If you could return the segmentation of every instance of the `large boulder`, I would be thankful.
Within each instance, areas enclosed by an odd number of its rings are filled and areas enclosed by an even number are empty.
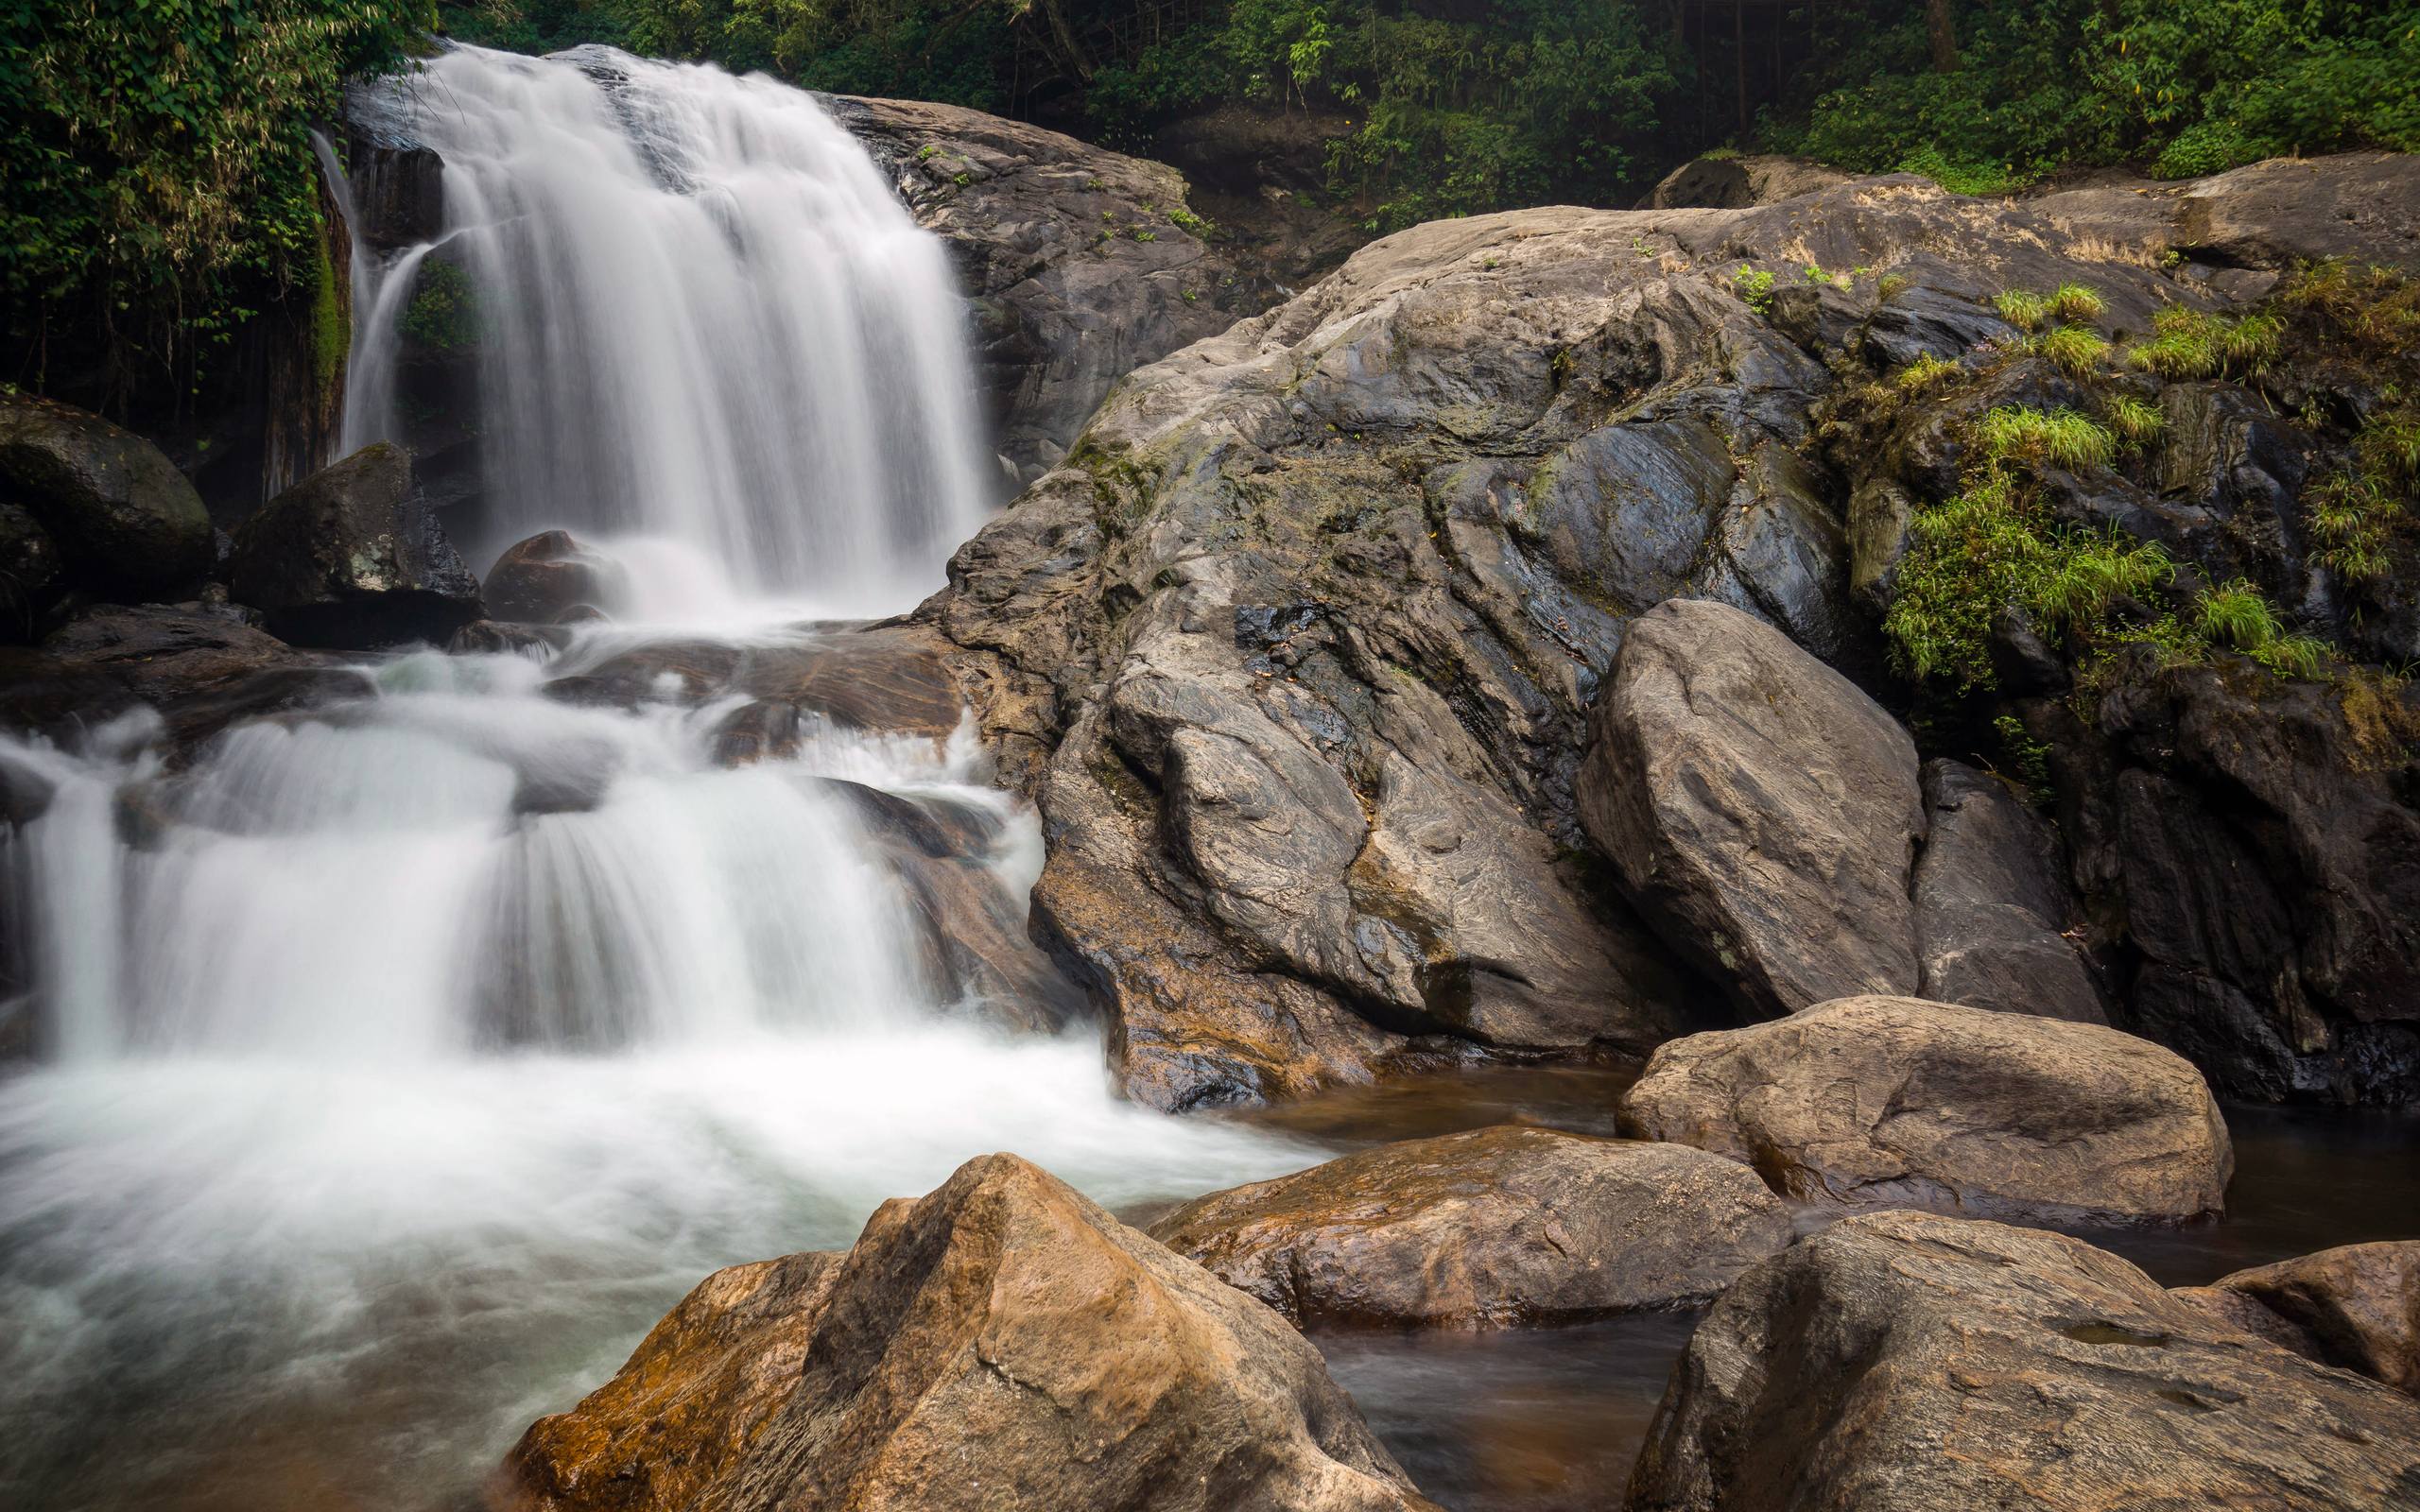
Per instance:
[[[2262,1309],[2308,1343],[2309,1352],[2330,1364],[2356,1370],[2412,1396],[2420,1396],[2420,1240],[2347,1246],[2232,1274],[2215,1282],[2212,1289]]]
[[[1906,1205],[2035,1222],[2169,1223],[2220,1212],[2234,1162],[2225,1123],[2197,1070],[2159,1045],[2105,1027],[1897,998],[1861,996],[1822,1005],[1780,1021],[1689,1037],[1660,1048],[1620,1105],[1624,1133],[1699,1145],[1750,1164],[1787,1197],[1831,1206]]]
[[[2061,1234],[1912,1213],[1886,1213],[1847,1219],[1753,1269],[1715,1302],[1677,1365],[1629,1488],[1632,1512],[1933,1512],[1962,1506],[2008,1512],[2101,1512],[2110,1508],[2272,1507],[2311,1512],[2361,1512],[2420,1504],[2420,1407],[2385,1387],[2276,1349],[2160,1287],[2127,1262]]]
[[[34,396],[0,392],[0,506],[14,506],[28,513],[63,555],[67,565],[102,591],[149,595],[196,581],[211,571],[216,554],[211,523],[199,494],[153,444],[95,415]]]
[[[1127,374],[1266,306],[1273,291],[1247,273],[1187,204],[1184,178],[1165,164],[1113,152],[1032,125],[944,104],[841,96],[828,101],[838,120],[888,166],[912,215],[949,246],[974,306],[977,358],[991,397],[996,445],[1022,483],[1057,465],[1113,384]]]
[[[1106,1512],[1217,1512],[1220,1509],[1388,1512],[1427,1507],[1328,1376],[1317,1351],[1274,1313],[1116,1220],[1051,1177],[1011,1155],[975,1159],[924,1200],[886,1203],[844,1258],[802,1257],[714,1279],[659,1328],[617,1378],[569,1413],[538,1421],[512,1452],[492,1499],[498,1507],[551,1512],[769,1512],[777,1507],[851,1507],[866,1512],[1082,1507]]]
[[[1638,202],[1642,210],[1698,208],[1733,209],[1773,203],[1846,182],[1854,176],[1807,159],[1772,154],[1703,156],[1674,168]]]
[[[2063,876],[2062,855],[2056,834],[2000,782],[1956,762],[1935,759],[1922,768],[1927,835],[1912,879],[1920,994],[1928,1000],[2096,1023],[2108,1022],[2100,989],[2069,933],[2082,925],[2081,906]]]
[[[1293,1175],[1203,1196],[1153,1223],[1152,1235],[1304,1326],[1327,1324],[1479,1328],[1571,1322],[1626,1312],[1696,1305],[1793,1237],[1789,1211],[1744,1167],[1691,1148],[1607,1140],[1533,1127],[1506,1125],[1366,1149]]]
[[[478,584],[446,536],[435,511],[414,483],[410,454],[388,442],[375,442],[279,494],[236,530],[230,564],[233,597],[266,613],[270,630],[294,644],[345,649],[373,649],[417,641],[443,645],[458,628],[482,617]]]
[[[1592,744],[1581,775],[1581,815],[1591,835],[1613,859],[1629,891],[1673,942],[1757,1014],[1772,1015],[1858,993],[1913,993],[1919,979],[1909,877],[1926,823],[1915,747],[1905,730],[1859,689],[1765,623],[1720,603],[1673,599],[1633,623],[1592,720]]]

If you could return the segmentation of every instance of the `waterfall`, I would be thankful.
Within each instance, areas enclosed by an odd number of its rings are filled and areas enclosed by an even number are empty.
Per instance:
[[[771,82],[592,51],[544,60],[454,48],[389,96],[446,159],[447,226],[432,242],[358,264],[350,440],[393,433],[409,417],[403,329],[421,269],[439,260],[468,274],[478,312],[477,424],[491,549],[549,525],[610,537],[648,607],[684,623],[567,627],[533,655],[409,652],[364,660],[361,696],[241,722],[172,764],[147,710],[61,746],[0,736],[0,1032],[31,1015],[35,1057],[0,1064],[0,1504],[73,1509],[341,1504],[399,1512],[464,1504],[522,1427],[592,1388],[673,1300],[714,1266],[847,1242],[875,1202],[929,1189],[969,1155],[1013,1146],[1111,1202],[1175,1197],[1309,1163],[1303,1146],[1234,1125],[1162,1119],[1111,1094],[1096,1033],[1011,1035],[950,981],[930,933],[973,898],[1014,917],[1041,865],[1035,815],[993,786],[974,739],[888,736],[804,718],[800,740],[735,768],[717,736],[747,698],[587,697],[608,662],[675,644],[789,670],[855,631],[800,622],[800,607],[904,610],[982,512],[966,356],[942,248],[911,223],[863,153],[804,94]],[[866,817],[920,812],[959,851],[910,863]],[[911,865],[949,865],[950,888],[910,895]],[[700,610],[747,623],[700,637]]]
[[[478,356],[476,403],[486,519],[470,542],[477,558],[541,529],[665,539],[727,568],[746,591],[792,593],[861,610],[907,602],[938,583],[938,563],[978,524],[987,500],[962,308],[943,248],[916,226],[863,149],[805,94],[765,78],[641,60],[597,46],[539,60],[455,46],[394,87],[384,107],[444,159],[445,228],[434,243],[401,252],[366,299],[346,444],[407,437],[397,396],[411,292],[431,257],[467,273]]]

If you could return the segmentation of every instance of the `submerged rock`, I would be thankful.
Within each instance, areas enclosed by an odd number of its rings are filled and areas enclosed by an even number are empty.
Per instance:
[[[1579,781],[1580,812],[1590,834],[1614,860],[1628,889],[1669,939],[1757,1015],[1783,1013],[1844,995],[1913,992],[1919,978],[1909,877],[1925,821],[1915,750],[1908,733],[1867,696],[1768,625],[1720,603],[1678,599],[1660,605],[1632,625],[1591,723],[1592,743]]]
[[[535,1423],[509,1457],[491,1504],[528,1512],[769,1511],[779,1506],[944,1512],[1010,1506],[1121,1512],[1208,1512],[1255,1507],[1301,1512],[1407,1512],[1429,1507],[1370,1433],[1314,1349],[1274,1313],[1117,1221],[1047,1174],[1011,1155],[975,1159],[925,1199],[885,1204],[845,1257],[804,1256],[718,1274],[660,1326],[616,1379],[568,1413]]]
[[[1326,1324],[1483,1328],[1555,1323],[1700,1303],[1792,1238],[1790,1213],[1747,1169],[1702,1151],[1508,1125],[1365,1149],[1297,1174],[1196,1198],[1150,1226],[1153,1236],[1305,1326]]]
[[[234,600],[264,611],[271,630],[294,644],[347,649],[373,649],[414,642],[444,645],[458,629],[484,616],[477,583],[449,541],[430,506],[414,483],[410,455],[389,443],[376,441],[280,494],[238,528],[229,564]]]
[[[1629,1488],[1632,1512],[1763,1512],[1855,1507],[1863,1512],[1934,1512],[1963,1506],[2011,1512],[2102,1512],[2109,1507],[2290,1507],[2302,1512],[2361,1512],[2412,1505],[2420,1490],[2420,1406],[2377,1383],[2309,1362],[2236,1329],[2114,1256],[2060,1234],[1901,1211],[1850,1218],[1750,1270],[1714,1303],[1676,1366]]]
[[[148,596],[197,581],[210,571],[216,557],[211,523],[199,495],[183,474],[150,442],[94,415],[43,398],[0,393],[0,502],[21,507],[58,547],[66,566],[100,591]],[[19,525],[13,553],[24,560],[41,560]]]
[[[2172,1051],[2110,1028],[1899,998],[1861,996],[1821,1005],[1775,1022],[1678,1040],[1659,1049],[1620,1106],[1624,1133],[1699,1145],[1750,1164],[1785,1196],[1831,1206],[1911,1205],[1979,1215],[2048,1222],[2168,1223],[2221,1212],[2234,1160],[2225,1125],[2199,1073]]]

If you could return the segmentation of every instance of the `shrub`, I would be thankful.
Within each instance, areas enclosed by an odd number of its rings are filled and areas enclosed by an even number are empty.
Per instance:
[[[399,329],[408,338],[439,352],[452,352],[468,349],[479,339],[481,328],[475,291],[468,273],[454,263],[433,256],[423,259],[417,270],[414,289],[399,321]]]
[[[1735,291],[1751,308],[1760,315],[1770,315],[1775,275],[1772,271],[1752,268],[1750,265],[1743,263],[1735,270],[1731,281]]]

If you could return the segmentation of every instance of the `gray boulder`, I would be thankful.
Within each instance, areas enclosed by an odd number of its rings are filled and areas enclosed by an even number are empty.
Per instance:
[[[1748,1012],[1768,1016],[1858,993],[1912,993],[1919,978],[1909,877],[1925,819],[1914,747],[1905,730],[1853,684],[1757,619],[1717,602],[1673,599],[1634,622],[1591,721],[1592,743],[1579,781],[1580,812],[1591,836],[1614,861],[1627,889],[1670,942],[1733,991]]]
[[[387,442],[375,442],[276,496],[237,530],[230,562],[232,593],[236,601],[263,611],[273,633],[296,644],[370,650],[416,641],[442,645],[461,627],[483,617],[478,584],[441,528],[435,510],[414,484],[410,454]]]
[[[211,522],[196,489],[154,445],[101,418],[49,400],[20,394],[0,394],[0,502],[24,509],[56,545],[68,568],[99,589],[147,596],[196,582],[210,571],[216,556]],[[21,543],[16,554],[27,565],[39,558],[40,551]],[[22,524],[14,535],[26,541]]]
[[[1928,831],[1912,880],[1921,996],[1934,1001],[2095,1023],[2108,1022],[2100,988],[2067,932],[2081,921],[2081,906],[2065,880],[2058,836],[2002,783],[1955,761],[1927,762],[1921,773]]]
[[[1623,1133],[1693,1144],[1748,1163],[1787,1197],[1830,1206],[1913,1205],[1967,1214],[2048,1222],[2169,1223],[2221,1212],[2234,1160],[2225,1125],[2199,1073],[2174,1052],[2106,1027],[1898,998],[1860,997],[1824,1004],[1776,1022],[1687,1037],[1661,1047],[1620,1104]]]
[[[1912,1213],[1849,1218],[1751,1270],[1715,1302],[1676,1366],[1629,1487],[1632,1512],[1933,1512],[1963,1506],[2007,1512],[2105,1512],[2106,1508],[2272,1507],[2308,1512],[2364,1512],[2420,1504],[2420,1406],[2380,1384],[2299,1358],[2161,1288],[2129,1263],[2061,1234]]]

